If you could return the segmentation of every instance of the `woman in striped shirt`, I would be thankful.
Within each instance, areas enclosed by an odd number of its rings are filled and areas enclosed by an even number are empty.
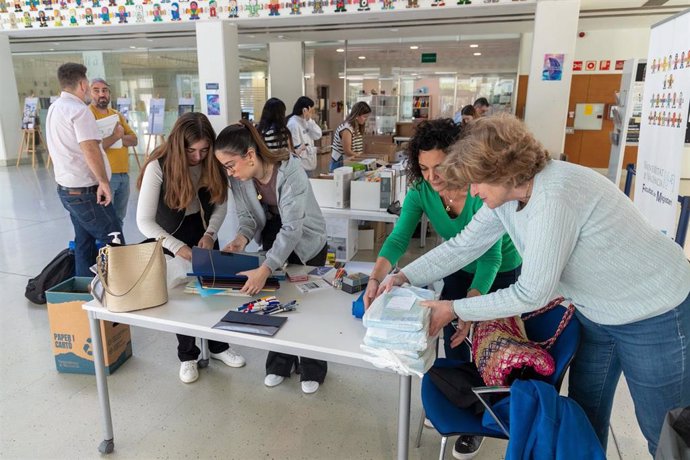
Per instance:
[[[333,136],[331,156],[331,162],[329,168],[331,172],[337,168],[343,166],[345,156],[352,160],[364,153],[364,144],[363,139],[365,123],[371,112],[370,106],[365,102],[360,101],[355,104],[347,118],[336,130]]]
[[[263,108],[260,121],[257,128],[269,150],[274,150],[286,148],[291,152],[294,150],[292,146],[290,132],[287,127],[286,116],[286,106],[279,98],[269,98],[266,102]]]

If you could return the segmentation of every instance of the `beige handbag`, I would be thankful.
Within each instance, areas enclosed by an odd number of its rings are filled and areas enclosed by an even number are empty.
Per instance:
[[[98,277],[105,291],[102,303],[110,312],[125,312],[160,306],[168,301],[168,297],[166,277],[167,267],[162,245],[163,239],[133,245],[117,246],[106,246],[99,251],[97,266]]]

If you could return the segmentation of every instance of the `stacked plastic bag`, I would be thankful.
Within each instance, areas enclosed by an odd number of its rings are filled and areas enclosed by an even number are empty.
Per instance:
[[[367,329],[361,349],[369,355],[368,361],[378,367],[391,369],[400,374],[422,376],[432,365],[436,357],[436,339],[428,336],[430,312],[428,308],[421,306],[421,301],[437,299],[437,295],[432,291],[407,285],[403,287],[396,287],[378,297],[363,316],[363,324]],[[395,299],[401,297],[406,299]]]

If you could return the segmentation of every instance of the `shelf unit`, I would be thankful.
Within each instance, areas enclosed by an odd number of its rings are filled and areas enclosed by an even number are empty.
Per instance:
[[[357,101],[365,101],[370,107],[372,112],[367,120],[365,131],[368,134],[394,134],[396,130],[396,122],[398,121],[399,99],[398,95],[374,95],[370,96],[360,96]]]
[[[417,94],[412,97],[412,115],[414,119],[427,119],[431,118],[431,96],[427,94]]]

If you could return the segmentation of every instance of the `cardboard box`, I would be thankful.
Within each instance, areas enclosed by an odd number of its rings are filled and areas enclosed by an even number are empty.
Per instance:
[[[95,374],[95,369],[92,343],[87,312],[82,308],[83,304],[93,299],[89,291],[90,277],[75,277],[61,283],[46,291],[47,306],[51,335],[51,342],[58,372],[88,374]],[[132,355],[132,345],[129,325],[102,321],[101,326],[106,372],[109,376]]]
[[[349,274],[343,278],[342,283],[342,290],[348,293],[353,294],[365,290],[369,279],[368,275],[361,273],[355,273],[353,274]]]
[[[329,247],[329,252],[335,253],[336,261],[347,262],[353,258],[358,249],[358,232],[357,221],[346,218],[334,217],[326,217],[327,242]]]
[[[383,244],[390,233],[391,233],[393,225],[392,223],[380,222],[373,223],[374,237],[374,245]]]
[[[358,250],[374,250],[374,229],[373,228],[369,229],[358,229]]]
[[[396,198],[396,191],[397,171],[386,168],[381,168],[374,173],[379,176],[380,180],[374,181],[363,179],[352,181],[351,185],[350,208],[360,210],[386,211],[388,207]]]
[[[375,143],[377,142],[365,145],[365,149],[364,154],[365,157],[375,158],[385,163],[390,163],[394,162],[396,158],[396,154],[399,148],[396,144],[392,143]]]
[[[350,185],[353,175],[353,168],[348,166],[343,166],[334,170],[332,175],[321,175],[317,178],[309,178],[313,192],[320,207],[337,208],[345,208],[349,207],[350,201]]]
[[[397,122],[396,125],[396,135],[402,137],[413,137],[415,132],[416,124],[412,122]]]

